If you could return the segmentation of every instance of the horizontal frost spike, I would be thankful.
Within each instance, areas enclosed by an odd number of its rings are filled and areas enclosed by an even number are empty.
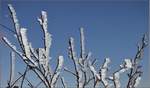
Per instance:
[[[28,40],[26,34],[27,29],[25,28],[21,28],[20,32],[23,44],[25,54],[27,58],[31,58],[30,48],[29,45]]]

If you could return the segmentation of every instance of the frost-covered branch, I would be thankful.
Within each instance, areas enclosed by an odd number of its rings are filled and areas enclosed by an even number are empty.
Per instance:
[[[50,60],[49,54],[49,50],[51,45],[52,37],[51,39],[51,35],[52,34],[48,33],[48,26],[47,13],[44,11],[42,11],[41,14],[41,20],[39,17],[38,20],[42,28],[44,35],[44,40],[45,54],[44,52],[46,60],[45,65],[46,74],[47,74],[49,69],[49,64],[48,66],[49,62],[49,58]]]
[[[16,57],[15,56],[15,52],[11,52],[11,56],[10,65],[10,78],[8,82],[8,86],[9,86],[13,83],[14,79],[15,71],[15,61]]]
[[[144,36],[143,35],[141,43],[138,43],[137,52],[135,56],[135,57],[132,62],[133,64],[133,68],[131,69],[129,75],[128,73],[129,78],[127,86],[127,88],[134,88],[138,85],[139,81],[138,79],[141,79],[142,72],[140,68],[142,67],[139,65],[139,64],[142,59],[143,54],[144,52],[144,48],[148,45],[148,41],[147,36],[145,33]]]
[[[82,73],[80,69],[79,68],[78,60],[75,52],[74,45],[74,39],[71,37],[69,41],[69,55],[73,62],[75,70],[75,74],[77,75],[76,78],[77,84],[77,88],[82,88],[83,84],[82,79]]]
[[[85,86],[86,81],[87,81],[86,78],[87,78],[86,75],[85,69],[87,69],[83,66],[85,65],[83,63],[85,62],[83,62],[85,58],[85,50],[84,39],[83,30],[81,27],[80,31],[81,35],[80,33],[81,37],[81,41],[80,39],[81,43],[81,55],[79,56],[82,56],[78,59],[75,52],[74,45],[75,47],[74,43],[74,39],[71,37],[69,41],[69,56],[72,60],[74,64],[76,78],[77,84],[77,88],[84,88]],[[75,74],[73,72],[70,73]],[[84,78],[85,80],[83,80]]]
[[[95,75],[93,76],[97,76],[95,77],[99,80],[102,78],[100,76],[92,65],[90,67],[91,72]]]
[[[55,88],[55,85],[57,81],[60,74],[60,72],[63,66],[64,61],[63,56],[59,56],[58,59],[58,61],[57,66],[53,74],[50,84],[51,84],[51,88]]]
[[[48,31],[48,26],[47,13],[44,11],[41,12],[41,18],[38,18],[38,20],[41,26],[43,31],[42,31],[44,35],[44,48],[38,48],[38,50],[34,49],[32,45],[32,43],[30,43],[27,37],[27,29],[25,28],[20,27],[19,21],[18,21],[15,10],[12,6],[13,5],[9,4],[8,7],[10,11],[14,26],[15,26],[16,37],[18,40],[19,46],[20,44],[21,49],[22,52],[18,51],[19,49],[17,49],[15,45],[14,45],[5,37],[2,38],[5,43],[16,53],[21,57],[27,66],[29,66],[29,69],[32,70],[47,88],[53,88],[56,84],[56,82],[58,79],[63,62],[63,58],[61,55],[58,60],[57,69],[55,70],[53,76],[52,74],[51,67],[50,69],[49,62],[50,57],[49,54],[51,52],[49,52],[52,40],[51,35]],[[21,76],[23,77],[22,85],[20,86],[22,87],[24,80],[25,76]]]
[[[108,58],[106,58],[101,68],[100,67],[100,72],[101,80],[105,88],[109,88],[110,87],[110,83],[108,83],[108,81],[106,79],[108,68],[108,64],[110,63],[110,59]]]
[[[15,10],[12,6],[13,5],[9,4],[8,7],[10,11],[14,26],[15,30],[15,35],[18,41],[19,45],[20,46],[17,46],[12,43],[5,37],[1,38],[7,46],[12,49],[11,58],[12,56],[11,61],[10,78],[8,82],[8,88],[14,87],[17,82],[22,78],[21,85],[19,86],[23,87],[24,81],[25,80],[29,81],[28,82],[30,87],[33,87],[32,83],[25,77],[26,73],[30,70],[34,72],[35,75],[39,78],[40,82],[34,87],[38,87],[43,84],[45,88],[55,88],[57,84],[58,79],[60,78],[62,83],[62,85],[64,88],[68,87],[64,81],[64,77],[61,77],[61,71],[63,67],[64,60],[63,56],[59,56],[57,62],[56,67],[53,71],[51,68],[50,63],[51,56],[50,58],[50,51],[52,40],[52,36],[48,31],[48,23],[47,14],[46,10],[41,12],[41,16],[38,20],[40,25],[44,36],[43,40],[44,42],[43,47],[34,48],[31,42],[29,42],[27,34],[27,29],[20,26],[19,22],[17,18]],[[123,64],[121,64],[119,69],[114,72],[111,72],[114,74],[110,74],[107,72],[111,69],[108,69],[108,64],[110,63],[110,59],[106,58],[104,62],[97,72],[97,68],[95,66],[96,59],[92,59],[91,55],[91,51],[87,53],[85,46],[85,43],[84,30],[82,26],[80,29],[80,56],[77,56],[77,51],[76,53],[74,39],[72,36],[69,40],[69,58],[72,60],[73,64],[73,69],[75,70],[70,70],[64,67],[64,71],[71,73],[76,79],[76,87],[79,88],[84,88],[93,86],[93,88],[99,87],[103,86],[105,88],[109,88],[113,87],[117,88],[121,88],[121,84],[120,79],[121,74],[129,70],[131,72],[128,74],[129,80],[128,78],[127,88],[133,88],[138,87],[139,81],[140,83],[142,73],[141,68],[140,62],[142,58],[144,52],[144,48],[148,45],[146,37],[146,35],[143,36],[142,41],[138,46],[138,50],[136,54],[134,59],[124,59],[124,60]],[[21,57],[24,62],[27,66],[28,70],[27,70],[22,74],[20,73],[21,77],[20,75],[16,80],[13,80],[14,70],[15,54],[13,53],[15,53]],[[97,85],[102,82],[102,85]]]
[[[106,75],[107,77],[108,65],[110,63],[110,59],[108,58],[106,58],[103,64],[102,63],[102,67],[99,69],[99,73],[97,73],[97,72],[91,64],[90,69],[92,73],[93,71],[93,73],[96,78],[94,82],[94,88],[97,86],[98,82],[102,82],[102,83],[104,87],[105,88],[109,88],[112,86],[110,85],[112,84],[108,83],[107,79]]]
[[[15,32],[15,36],[16,36],[21,47],[23,50],[23,46],[20,34],[20,25],[18,19],[16,15],[16,11],[15,10],[11,4],[8,4],[8,8],[9,8],[11,14],[11,18],[12,18],[15,30],[16,34]]]
[[[130,59],[125,59],[123,64],[121,66],[120,64],[120,69],[113,73],[113,77],[110,77],[111,81],[112,79],[114,83],[114,87],[117,88],[121,88],[120,78],[120,74],[124,73],[126,71],[132,68],[132,63]]]
[[[85,57],[85,44],[84,31],[83,27],[81,27],[80,30],[80,37],[81,49],[81,57],[84,61]]]

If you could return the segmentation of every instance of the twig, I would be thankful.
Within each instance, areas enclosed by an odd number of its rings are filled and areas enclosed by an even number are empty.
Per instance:
[[[61,81],[63,86],[63,88],[67,88],[67,86],[65,82],[63,77],[61,77]]]
[[[24,73],[23,74],[22,81],[21,82],[21,86],[19,87],[23,88],[23,85],[26,74],[28,70],[28,66],[27,66]],[[20,74],[21,74],[21,73],[20,72]]]

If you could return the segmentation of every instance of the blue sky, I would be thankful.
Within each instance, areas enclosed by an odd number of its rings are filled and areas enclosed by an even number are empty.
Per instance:
[[[58,55],[63,55],[65,58],[65,65],[70,68],[72,67],[71,61],[67,56],[68,40],[71,36],[75,38],[76,49],[79,57],[79,27],[84,27],[85,31],[86,41],[86,46],[87,52],[91,50],[93,57],[98,59],[97,66],[98,66],[103,62],[104,58],[109,57],[113,61],[110,65],[111,69],[116,69],[122,63],[123,59],[128,58],[134,58],[137,48],[136,46],[138,41],[142,38],[142,35],[148,31],[148,0],[126,0],[128,1],[122,0],[118,0],[96,1],[98,0],[90,1],[92,0],[84,1],[86,0],[81,1],[39,1],[7,1],[1,0],[1,19],[0,23],[5,25],[13,30],[13,25],[11,20],[9,16],[9,12],[7,4],[12,4],[16,10],[17,14],[21,27],[24,27],[28,29],[28,37],[30,42],[31,40],[35,48],[42,47],[43,45],[41,41],[42,32],[40,26],[37,21],[37,17],[39,17],[42,10],[47,11],[48,15],[48,30],[52,35],[53,40],[50,54],[52,58],[51,63],[52,67],[54,67],[57,60]],[[9,62],[9,56],[10,50],[1,41],[0,46],[0,57],[2,73],[2,79],[1,84],[5,84],[8,78]],[[141,86],[143,85],[148,86],[148,57],[148,48],[145,51],[144,59],[142,62],[144,72]],[[0,33],[9,38],[13,43],[17,43],[11,32],[4,28],[0,26]],[[23,62],[18,58],[16,64],[17,62],[16,71],[23,71]],[[65,76],[67,81],[73,78],[70,78]],[[68,75],[70,74],[65,73]]]

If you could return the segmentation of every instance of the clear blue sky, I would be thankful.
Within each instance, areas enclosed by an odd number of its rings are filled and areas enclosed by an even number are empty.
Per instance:
[[[28,33],[29,41],[33,41],[32,42],[35,48],[42,47],[42,32],[40,27],[37,21],[37,17],[39,17],[41,10],[47,11],[48,15],[48,30],[52,35],[53,40],[50,54],[52,58],[51,63],[52,67],[55,67],[56,59],[61,53],[65,58],[65,65],[70,68],[72,67],[72,62],[67,56],[68,39],[71,36],[75,38],[76,49],[79,56],[79,27],[84,27],[85,29],[86,42],[87,52],[91,50],[93,57],[98,59],[98,66],[103,62],[104,58],[109,57],[113,62],[109,65],[112,69],[116,68],[122,63],[123,59],[128,58],[134,58],[137,48],[136,46],[138,41],[140,41],[144,33],[148,32],[148,0],[116,0],[98,1],[94,0],[94,1],[90,0],[86,1],[85,0],[81,1],[58,1],[60,0],[54,1],[11,1],[1,0],[1,9],[0,11],[1,19],[0,23],[5,25],[13,30],[13,25],[10,19],[7,4],[12,4],[16,10],[17,14],[21,27],[24,27],[28,29]],[[6,84],[8,78],[9,62],[9,56],[10,50],[2,43],[0,43],[0,59],[2,71],[2,79],[1,84]],[[141,86],[149,86],[148,83],[148,49],[146,49],[143,62],[142,63],[144,72]],[[12,42],[16,44],[16,41],[11,32],[4,28],[0,26],[0,33],[9,38]],[[17,62],[16,71],[17,69],[16,76],[18,71],[23,71],[23,64],[21,60],[17,58]],[[73,79],[64,75],[67,81]],[[70,76],[68,73],[64,73]]]

